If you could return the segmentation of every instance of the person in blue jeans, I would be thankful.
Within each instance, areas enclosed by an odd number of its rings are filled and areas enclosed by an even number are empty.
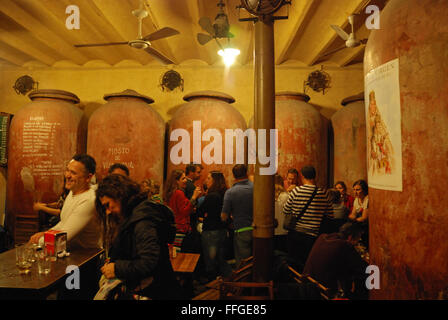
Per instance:
[[[236,263],[235,265],[237,269],[240,265],[241,260],[248,258],[252,255],[253,205],[253,183],[248,179],[247,172],[247,166],[243,164],[237,164],[232,168],[232,172],[235,179],[234,185],[224,193],[223,207],[221,215],[221,220],[226,221],[230,215],[233,219],[234,231],[234,250]]]
[[[223,203],[224,194],[227,189],[226,182],[223,174],[218,171],[211,171],[206,178],[207,192],[202,204],[198,209],[198,215],[203,221],[201,240],[203,251],[203,255],[207,276],[210,282],[218,276],[222,276],[226,277],[230,275],[231,269],[224,257],[225,257],[225,242],[227,231],[225,223],[222,221],[220,216]]]

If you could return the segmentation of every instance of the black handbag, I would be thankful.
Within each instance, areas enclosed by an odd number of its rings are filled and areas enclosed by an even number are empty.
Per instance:
[[[295,227],[297,222],[302,216],[314,198],[316,194],[318,189],[317,186],[316,187],[308,201],[301,211],[298,215],[292,214],[294,213],[288,214],[286,214],[284,219],[283,228],[290,231],[295,231]]]

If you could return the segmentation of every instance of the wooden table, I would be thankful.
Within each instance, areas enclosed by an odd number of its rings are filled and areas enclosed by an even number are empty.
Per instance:
[[[194,271],[200,256],[200,254],[184,253],[177,253],[176,258],[170,257],[171,262],[174,272],[185,273],[193,273]]]
[[[62,282],[66,277],[66,267],[70,265],[77,265],[80,269],[91,261],[98,257],[104,251],[101,249],[78,249],[71,252],[69,257],[59,258],[54,262],[51,263],[51,272],[47,275],[39,274],[37,270],[37,262],[33,263],[31,270],[28,274],[20,274],[16,264],[16,248],[0,254],[0,299],[11,299],[44,298]]]

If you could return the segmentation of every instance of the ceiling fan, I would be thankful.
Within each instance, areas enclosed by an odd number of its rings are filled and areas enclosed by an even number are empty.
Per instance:
[[[157,40],[165,38],[179,34],[180,32],[174,29],[169,27],[165,27],[154,32],[142,38],[142,20],[149,15],[148,11],[144,9],[142,0],[140,3],[140,8],[132,11],[132,14],[138,18],[139,26],[137,39],[123,42],[116,42],[93,44],[78,44],[73,46],[78,47],[86,47],[103,46],[124,45],[128,45],[134,48],[139,49],[143,49],[154,58],[159,61],[165,64],[173,64],[174,62],[170,59],[151,46],[151,41]]]
[[[364,39],[360,40],[356,39],[356,37],[354,31],[354,15],[349,15],[348,20],[351,26],[351,31],[350,35],[346,33],[343,29],[336,25],[331,25],[331,26],[338,35],[344,40],[345,40],[345,44],[344,46],[331,51],[326,53],[320,57],[322,57],[327,56],[334,53],[346,48],[351,48],[356,47],[362,44],[366,44],[368,39]]]
[[[229,32],[230,27],[227,15],[224,11],[225,3],[224,5],[223,0],[220,0],[217,6],[219,7],[219,11],[215,18],[213,25],[211,21],[208,17],[200,17],[199,24],[205,32],[209,34],[199,33],[197,35],[197,39],[200,44],[204,45],[214,38],[222,50],[222,47],[218,40],[220,38],[232,38],[235,36]]]

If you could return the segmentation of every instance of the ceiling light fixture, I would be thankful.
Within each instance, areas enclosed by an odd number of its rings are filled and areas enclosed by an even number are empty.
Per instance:
[[[234,48],[227,47],[227,48],[218,50],[218,53],[223,59],[224,64],[228,67],[232,65],[235,61],[237,56],[240,54],[240,50]]]

